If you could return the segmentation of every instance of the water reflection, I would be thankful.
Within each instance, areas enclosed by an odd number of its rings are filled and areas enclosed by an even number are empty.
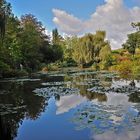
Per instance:
[[[82,98],[81,96],[77,95],[70,95],[66,96],[60,97],[60,100],[58,101],[56,101],[57,110],[56,113],[57,115],[67,112],[71,109],[76,107],[86,101],[86,98]]]
[[[10,125],[7,121],[3,120],[1,116],[0,117],[0,139],[3,140],[12,140],[11,131]]]
[[[37,88],[38,83],[34,83],[30,84],[28,82],[23,84],[24,83],[18,82],[4,82],[4,84],[0,83],[1,88],[0,93],[4,93],[2,94],[0,94],[0,126],[1,132],[0,134],[1,140],[8,140],[12,139],[17,136],[17,131],[19,127],[20,124],[22,124],[22,120],[25,118],[29,118],[34,120],[38,118],[44,110],[46,103],[44,98],[35,96],[32,92],[32,91],[36,86]]]
[[[134,128],[136,129],[132,131],[123,131],[119,133],[120,134],[110,131],[106,132],[102,134],[99,134],[95,135],[94,132],[90,132],[92,133],[91,139],[96,140],[140,140],[140,136],[139,132],[140,128],[140,125],[138,125]]]
[[[30,122],[38,122],[38,129],[41,129],[42,133],[49,135],[48,130],[46,131],[46,126],[49,128],[57,128],[55,124],[58,120],[65,121],[62,123],[69,124],[67,131],[62,124],[61,129],[63,129],[63,134],[68,134],[68,130],[70,131],[73,130],[73,133],[80,133],[81,137],[83,136],[83,131],[85,132],[88,128],[91,133],[91,138],[87,133],[87,140],[91,139],[100,140],[113,140],[123,139],[132,140],[138,139],[140,135],[138,132],[140,129],[140,82],[135,80],[128,81],[128,80],[121,79],[115,74],[104,72],[103,73],[88,71],[77,72],[71,72],[73,73],[54,75],[45,77],[41,80],[31,80],[27,79],[23,80],[6,81],[0,82],[0,139],[6,139],[11,140],[18,137],[21,133],[19,128],[23,127],[24,129],[27,128],[26,124],[22,125],[27,120]],[[50,121],[47,123],[45,127],[41,127],[42,123],[40,120],[44,116],[43,125],[46,118]],[[77,140],[81,138],[72,136],[70,140]],[[49,130],[52,134],[56,134],[58,130]],[[35,128],[30,124],[32,126],[30,132],[34,134]],[[54,99],[49,109],[49,106],[48,108],[50,99]],[[33,139],[29,134],[28,139]],[[56,122],[50,124],[49,122],[54,122],[52,121]],[[59,119],[56,121],[57,116]],[[53,109],[53,115],[51,114]],[[22,139],[25,140],[24,136]]]

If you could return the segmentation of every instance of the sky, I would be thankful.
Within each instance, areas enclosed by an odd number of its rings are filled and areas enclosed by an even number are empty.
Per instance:
[[[12,4],[13,11],[15,15],[19,17],[22,15],[31,13],[37,17],[45,26],[50,33],[52,29],[57,28],[62,33],[60,34],[75,35],[82,35],[89,32],[94,33],[98,30],[105,30],[107,33],[107,38],[110,42],[113,50],[121,47],[121,45],[127,38],[127,34],[133,32],[134,30],[131,26],[131,22],[136,22],[140,21],[140,0],[6,0]]]

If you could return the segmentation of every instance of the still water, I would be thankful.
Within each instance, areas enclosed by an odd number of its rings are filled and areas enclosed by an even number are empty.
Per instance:
[[[0,140],[140,140],[140,82],[137,80],[128,80],[122,79],[117,75],[113,73],[104,72],[82,71],[76,72],[72,72],[45,75],[37,78],[31,79],[6,79],[0,81]]]

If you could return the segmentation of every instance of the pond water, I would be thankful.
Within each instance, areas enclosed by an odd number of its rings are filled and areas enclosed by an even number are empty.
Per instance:
[[[120,78],[117,74],[105,72],[83,71],[75,72],[73,71],[65,73],[53,74],[41,76],[43,78],[31,79],[6,79],[0,81],[0,140],[69,140],[140,140],[140,82],[137,80],[125,80]]]

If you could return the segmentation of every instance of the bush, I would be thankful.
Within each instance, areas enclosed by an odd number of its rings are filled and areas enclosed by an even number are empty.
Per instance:
[[[121,74],[124,75],[128,75],[132,74],[132,69],[133,65],[132,61],[128,60],[126,60],[121,62],[120,63],[120,64],[116,66],[117,71]]]
[[[135,61],[134,60],[132,69],[133,75],[138,76],[140,76],[140,62],[139,61]]]
[[[10,69],[10,66],[5,63],[1,61],[0,62],[0,71],[4,71],[2,72],[7,71],[11,70]]]
[[[64,61],[63,60],[62,67],[76,67],[77,65],[77,63],[71,58],[69,59],[68,59]]]
[[[4,77],[5,74],[10,72],[11,68],[10,70],[10,66],[5,63],[1,61],[0,62],[0,77]]]
[[[43,72],[54,71],[55,71],[59,70],[59,66],[55,63],[50,63],[52,64],[49,64],[43,68],[42,69]]]

